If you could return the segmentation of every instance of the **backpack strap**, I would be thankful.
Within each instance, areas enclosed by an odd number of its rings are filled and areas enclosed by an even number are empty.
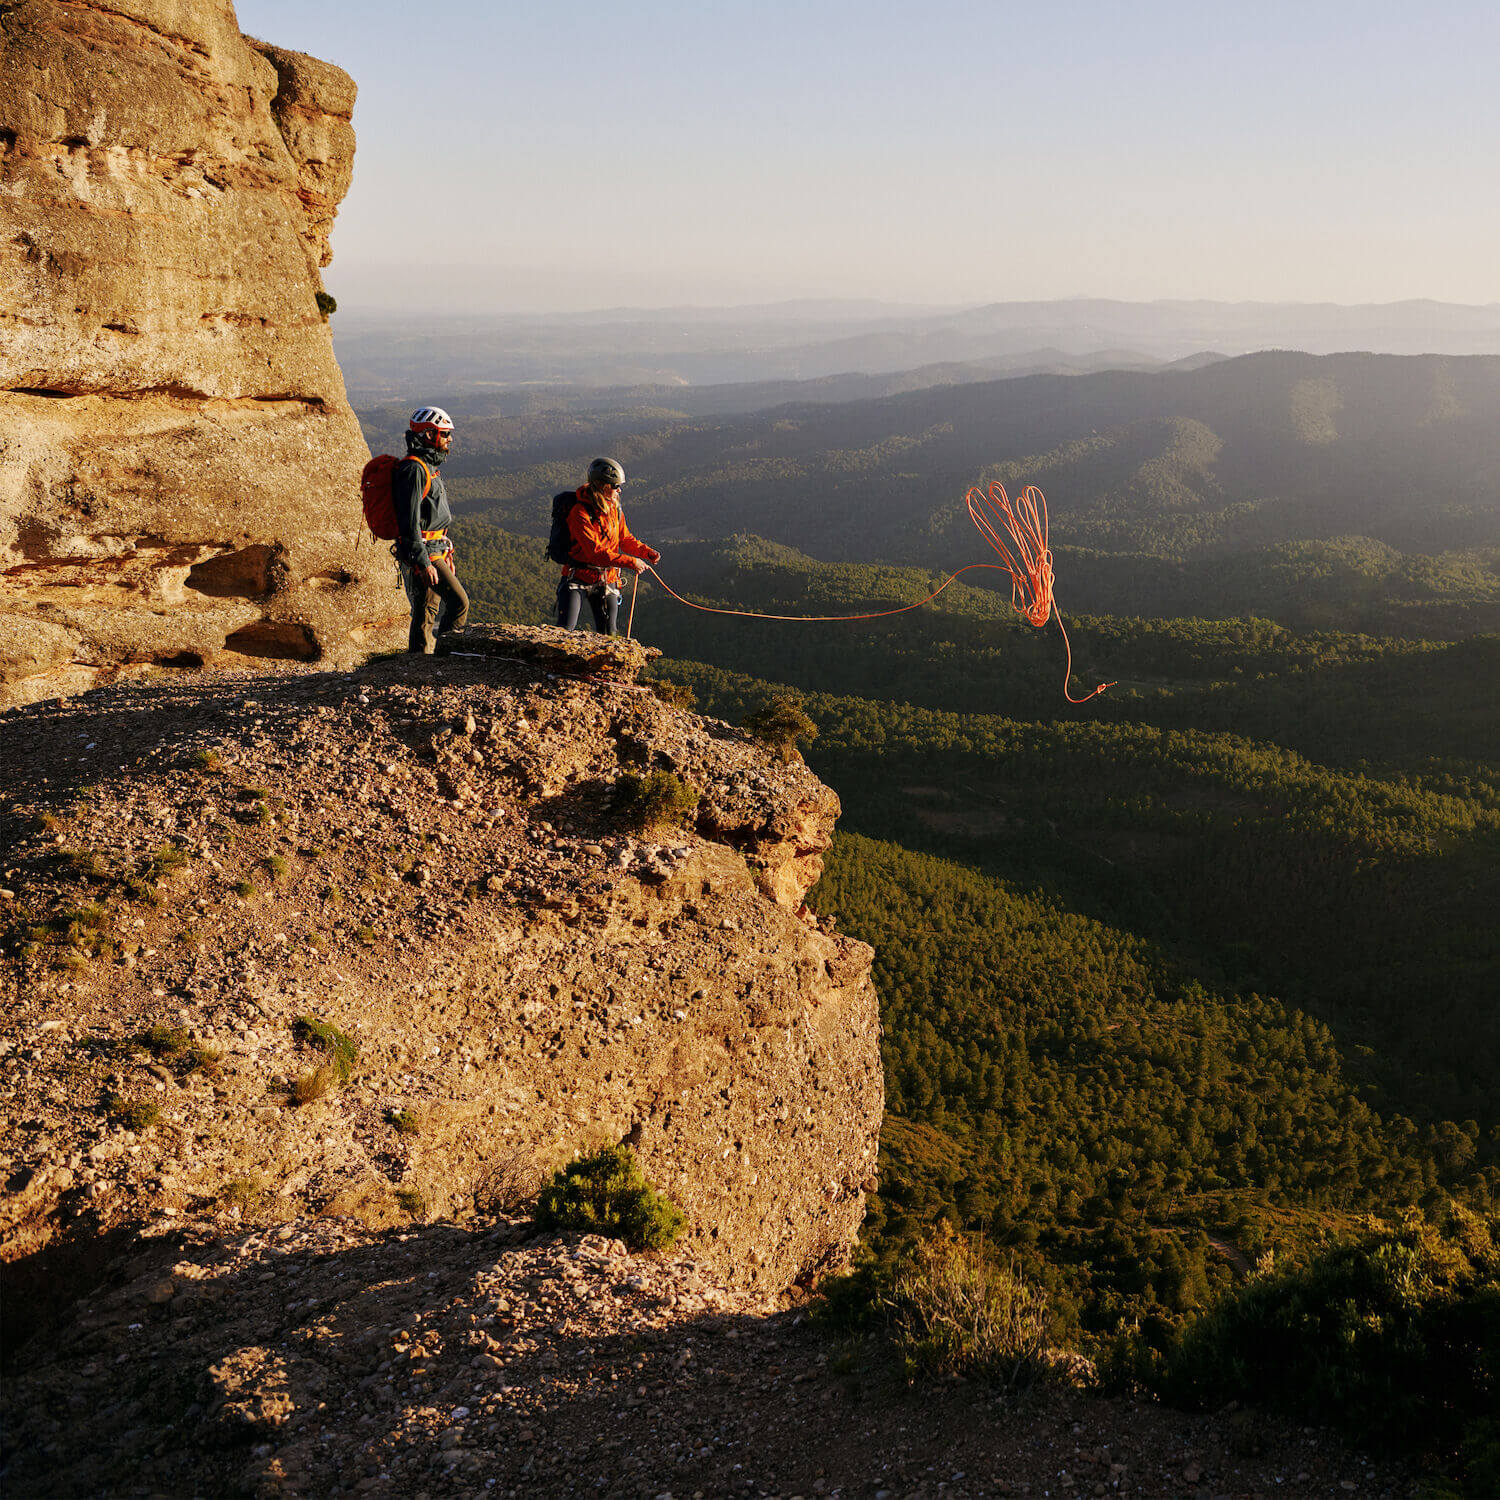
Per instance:
[[[424,476],[424,482],[421,499],[425,500],[430,492],[433,480],[433,472],[425,462],[413,454],[406,455],[408,460],[416,463],[422,471]]]

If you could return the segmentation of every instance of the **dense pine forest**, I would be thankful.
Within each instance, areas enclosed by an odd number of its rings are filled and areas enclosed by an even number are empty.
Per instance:
[[[789,472],[741,504],[712,482],[690,529],[675,497],[702,471],[650,468],[629,513],[637,531],[663,549],[662,577],[697,603],[761,614],[824,615],[876,612],[928,595],[953,568],[985,556],[960,504],[967,482],[1037,478],[994,434],[995,461],[981,464],[965,425],[986,392],[1050,425],[1067,462],[1037,461],[1054,504],[1058,583],[1073,647],[1075,695],[1110,680],[1112,689],[1079,707],[1063,699],[1063,644],[1055,623],[1038,631],[1011,611],[1008,581],[996,573],[968,573],[922,609],[880,620],[815,625],[691,612],[648,580],[640,587],[635,633],[665,653],[654,670],[731,724],[789,694],[817,726],[808,764],[841,795],[840,832],[811,904],[873,944],[889,1103],[866,1240],[872,1263],[892,1262],[940,1220],[974,1234],[1047,1289],[1056,1338],[1139,1373],[1152,1358],[1158,1384],[1181,1392],[1225,1392],[1203,1342],[1247,1337],[1231,1310],[1279,1276],[1332,1285],[1329,1258],[1381,1230],[1477,1286],[1496,1284],[1492,1228],[1500,1206],[1500,361],[1367,361],[1319,368],[1287,355],[1245,406],[1240,360],[1180,377],[1197,384],[1133,394],[1120,383],[1179,377],[1099,375],[854,403],[816,420],[824,456],[839,432],[946,398],[951,427],[931,439],[941,463],[894,436],[846,463],[871,525],[849,526],[806,485],[811,416],[799,412],[784,461]],[[540,558],[549,488],[568,482],[561,461],[458,479],[460,560],[481,619],[548,619],[556,572]],[[1176,404],[1104,437],[1068,437],[1069,420],[1105,397]],[[514,440],[533,457],[576,450],[581,418],[566,413],[549,437],[530,426]],[[942,503],[889,503],[898,485],[929,495],[949,461],[954,475]],[[703,423],[671,426],[659,445],[704,443]],[[1494,1393],[1493,1351],[1463,1401]],[[1394,464],[1411,488],[1373,484],[1377,469]]]

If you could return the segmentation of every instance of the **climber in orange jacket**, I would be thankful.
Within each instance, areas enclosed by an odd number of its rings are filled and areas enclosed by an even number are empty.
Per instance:
[[[660,554],[631,535],[618,500],[626,478],[622,466],[611,458],[596,458],[589,466],[586,483],[578,488],[566,513],[566,556],[557,593],[557,624],[566,630],[578,629],[584,601],[590,606],[596,632],[617,635],[620,567],[638,573],[660,560]],[[554,498],[554,515],[562,509],[570,497],[565,493]]]

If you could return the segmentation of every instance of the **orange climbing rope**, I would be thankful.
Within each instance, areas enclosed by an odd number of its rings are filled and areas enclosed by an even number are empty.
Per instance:
[[[1042,491],[1028,484],[1013,507],[1001,482],[993,481],[986,492],[976,487],[970,489],[965,499],[971,519],[1001,557],[1012,581],[1012,606],[1031,625],[1042,628],[1054,614],[1064,641],[1067,657],[1063,688],[1065,699],[1074,704],[1085,703],[1115,683],[1101,683],[1082,698],[1074,698],[1067,688],[1072,672],[1071,645],[1054,596],[1055,575],[1049,543],[1047,505]],[[1002,527],[1017,549],[1014,557],[1000,535]]]
[[[979,570],[1006,570],[1012,581],[1012,606],[1028,623],[1041,628],[1056,613],[1068,658],[1063,687],[1066,701],[1081,705],[1115,684],[1102,682],[1082,698],[1074,698],[1067,688],[1072,672],[1071,646],[1053,595],[1054,573],[1048,539],[1046,501],[1040,489],[1029,485],[1013,508],[1000,481],[991,484],[988,493],[972,487],[965,500],[972,520],[1003,560],[1000,564],[980,563],[965,565],[948,576],[937,588],[919,601],[887,610],[849,615],[785,615],[760,613],[699,604],[676,593],[653,566],[649,570],[669,595],[683,605],[702,612],[746,618],[803,622],[835,622],[873,620],[909,612],[929,603],[965,572]],[[1009,535],[1015,555],[1001,537],[1002,530]]]

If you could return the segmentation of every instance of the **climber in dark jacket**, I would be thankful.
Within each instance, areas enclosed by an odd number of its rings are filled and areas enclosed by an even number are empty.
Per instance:
[[[443,409],[424,405],[412,415],[406,436],[407,456],[392,470],[392,496],[399,533],[394,550],[411,609],[408,652],[433,654],[438,636],[463,632],[467,622],[469,600],[454,571],[454,548],[446,533],[452,519],[439,469],[452,444],[453,422]]]

